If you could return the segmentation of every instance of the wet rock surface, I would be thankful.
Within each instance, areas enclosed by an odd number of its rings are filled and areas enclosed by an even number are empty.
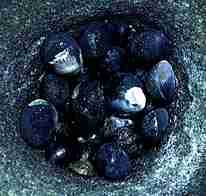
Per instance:
[[[112,2],[107,0],[103,1],[67,1],[36,1],[32,3],[27,0],[1,2],[0,11],[0,99],[0,178],[5,179],[0,182],[0,190],[3,195],[103,195],[117,195],[124,194],[131,195],[135,192],[144,195],[179,195],[191,193],[198,195],[204,194],[205,179],[203,180],[205,172],[204,165],[205,159],[203,154],[205,150],[205,84],[206,79],[205,58],[205,22],[205,1],[192,2],[188,0],[180,1],[157,1],[153,3],[141,0],[131,1]],[[172,130],[167,143],[161,148],[159,153],[153,153],[145,156],[143,161],[144,171],[141,180],[138,175],[123,182],[108,182],[102,179],[75,177],[70,174],[65,175],[65,171],[53,167],[44,161],[42,152],[33,152],[19,137],[19,117],[24,106],[34,99],[38,97],[39,79],[43,71],[43,67],[39,55],[39,49],[47,33],[57,31],[70,29],[71,21],[79,23],[92,16],[118,14],[133,15],[139,29],[144,29],[143,24],[154,26],[166,32],[175,42],[174,56],[170,57],[175,66],[175,71],[180,82],[180,87],[178,93],[178,99],[175,111],[169,111],[173,117],[170,126]],[[138,13],[141,23],[137,22],[134,13]]]

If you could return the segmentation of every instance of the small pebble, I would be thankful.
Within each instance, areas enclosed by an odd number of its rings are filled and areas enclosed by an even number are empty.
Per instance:
[[[78,160],[80,161],[73,162],[69,164],[68,168],[76,173],[76,174],[84,176],[94,176],[96,173],[94,167],[90,161],[88,160]]]

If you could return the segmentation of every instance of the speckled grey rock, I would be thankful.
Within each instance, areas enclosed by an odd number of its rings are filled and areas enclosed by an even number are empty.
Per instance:
[[[0,180],[0,195],[6,196],[33,195],[50,195],[55,196],[60,195],[97,196],[110,195],[114,196],[125,195],[137,195],[146,196],[157,195],[180,196],[192,193],[199,196],[206,194],[204,176],[206,172],[205,166],[206,136],[206,53],[205,49],[206,9],[206,4],[204,0],[195,1],[187,0],[169,0],[163,1],[157,0],[153,1],[141,0],[130,1],[120,0],[113,1],[109,0],[79,1],[50,0],[42,1],[17,0],[7,1],[2,0],[0,7]],[[143,175],[140,180],[138,175],[123,182],[110,182],[96,178],[85,179],[71,174],[47,164],[43,158],[42,152],[32,151],[19,136],[19,118],[23,107],[34,98],[38,98],[39,79],[43,71],[43,66],[40,62],[39,55],[39,48],[47,32],[52,31],[59,31],[63,29],[70,29],[71,20],[76,27],[75,21],[82,22],[86,18],[110,13],[117,14],[127,14],[131,12],[138,15],[133,17],[139,25],[138,19],[145,24],[154,24],[165,31],[175,42],[175,54],[171,59],[175,65],[175,71],[180,82],[179,97],[177,104],[177,110],[173,116],[171,124],[172,132],[158,154],[154,153],[144,157],[144,166]]]

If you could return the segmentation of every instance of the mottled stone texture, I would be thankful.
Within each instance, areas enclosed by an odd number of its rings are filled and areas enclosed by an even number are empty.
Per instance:
[[[194,195],[206,195],[204,176],[206,172],[205,168],[206,130],[206,52],[206,32],[206,4],[205,0],[194,1],[190,0],[180,0],[150,1],[138,0],[134,1],[86,0],[79,1],[75,0],[48,0],[44,1],[38,0],[33,1],[25,0],[3,0],[0,4],[0,180],[0,195],[6,196],[11,195],[50,195],[54,196],[59,195],[97,196],[110,195],[139,195],[143,196],[154,195],[172,195],[179,196],[190,193]],[[39,78],[43,70],[43,66],[40,62],[39,55],[39,48],[46,33],[50,31],[59,31],[65,29],[70,29],[70,24],[77,26],[74,22],[80,23],[89,17],[109,15],[114,14],[127,15],[132,13],[132,20],[139,24],[151,25],[164,30],[174,41],[175,50],[171,60],[175,66],[175,70],[180,81],[179,96],[177,107],[171,126],[172,132],[159,152],[144,157],[144,166],[141,179],[137,175],[124,182],[114,182],[110,183],[102,179],[92,178],[88,179],[73,176],[60,169],[54,168],[45,162],[42,152],[32,151],[19,136],[19,117],[23,107],[31,100],[38,97]]]

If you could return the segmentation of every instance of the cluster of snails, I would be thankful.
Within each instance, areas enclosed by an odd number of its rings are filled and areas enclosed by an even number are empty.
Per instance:
[[[47,36],[42,46],[40,55],[45,68],[46,73],[41,80],[40,95],[39,99],[34,100],[23,109],[21,120],[21,135],[27,144],[35,148],[45,150],[45,156],[47,160],[55,164],[67,167],[78,174],[88,176],[98,174],[110,179],[121,179],[129,174],[131,167],[130,160],[140,156],[142,148],[149,148],[160,145],[167,128],[170,117],[165,106],[169,106],[176,98],[178,82],[171,64],[166,60],[170,52],[171,44],[169,39],[161,30],[149,29],[139,32],[129,25],[124,23],[106,22],[93,22],[81,28],[78,37],[73,38],[71,34],[67,32],[52,33]],[[64,122],[65,126],[61,127],[61,122]]]

